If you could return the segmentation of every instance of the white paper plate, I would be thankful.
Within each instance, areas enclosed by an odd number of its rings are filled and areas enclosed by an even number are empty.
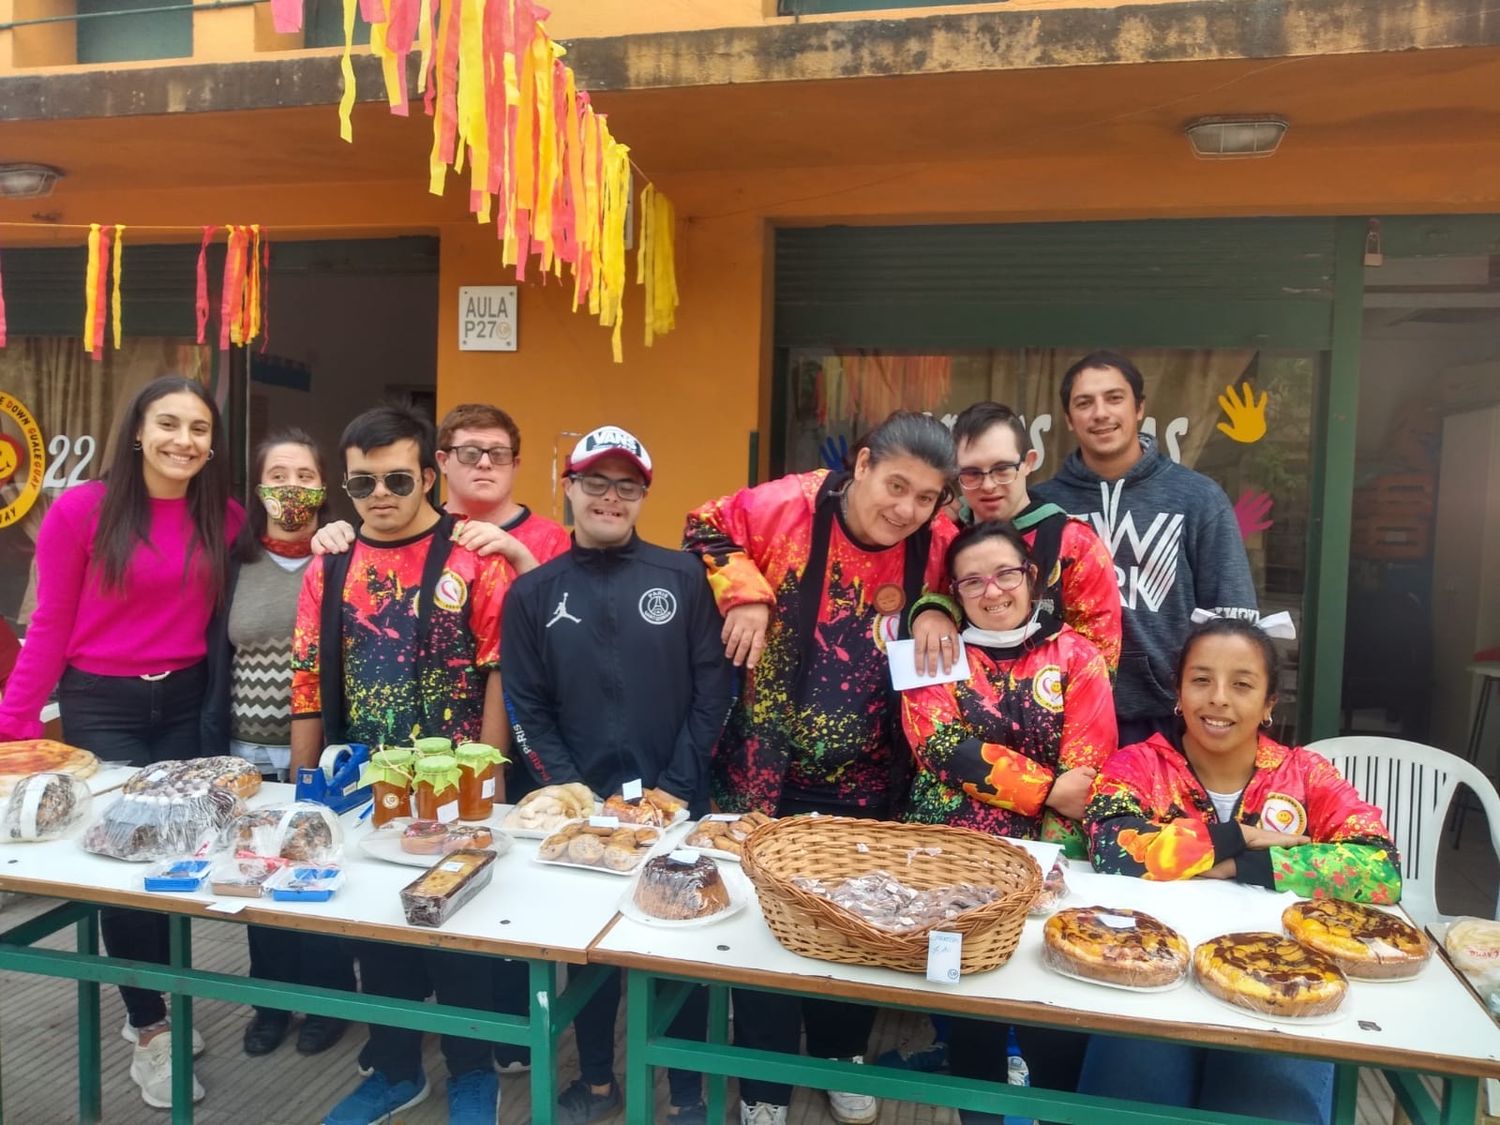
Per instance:
[[[753,894],[753,889],[744,875],[736,868],[721,868],[720,873],[729,897],[729,903],[724,909],[712,915],[689,919],[662,919],[649,914],[641,909],[634,901],[635,892],[639,881],[639,868],[635,873],[635,877],[622,895],[618,907],[620,913],[626,918],[649,926],[673,929],[700,928],[715,924],[735,915],[745,907]],[[693,849],[706,856],[713,854],[705,849]]]
[[[427,869],[446,857],[443,852],[418,854],[405,851],[401,846],[400,832],[373,830],[357,840],[361,851],[372,858],[402,865]],[[493,836],[493,842],[485,850],[493,850],[497,857],[503,856],[511,850],[513,843],[511,836],[493,827],[487,825]]]
[[[1191,965],[1185,966],[1182,976],[1172,983],[1154,986],[1136,986],[1123,983],[1101,980],[1057,967],[1049,963],[1045,955],[1046,947],[1042,946],[1038,951],[1038,958],[1042,966],[1048,971],[1057,975],[1084,983],[1124,991],[1142,993],[1153,993],[1174,991],[1184,986],[1191,975]]]

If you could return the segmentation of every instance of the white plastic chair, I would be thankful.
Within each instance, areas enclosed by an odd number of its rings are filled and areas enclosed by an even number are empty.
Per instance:
[[[1447,812],[1460,783],[1475,792],[1485,813],[1493,847],[1500,856],[1500,798],[1493,784],[1478,768],[1457,755],[1432,747],[1403,740],[1370,736],[1348,736],[1321,740],[1306,747],[1327,757],[1366,800],[1384,810],[1386,824],[1400,853],[1403,882],[1402,905],[1419,925],[1443,920],[1436,903],[1436,865]]]

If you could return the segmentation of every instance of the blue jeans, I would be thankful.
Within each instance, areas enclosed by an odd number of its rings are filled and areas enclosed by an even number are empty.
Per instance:
[[[1097,1035],[1091,1037],[1078,1087],[1080,1093],[1218,1112],[1233,1112],[1310,1125],[1328,1125],[1331,1116],[1334,1072],[1333,1064],[1286,1057]]]

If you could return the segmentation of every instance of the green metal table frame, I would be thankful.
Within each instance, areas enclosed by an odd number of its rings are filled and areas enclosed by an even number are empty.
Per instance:
[[[748,1076],[800,1086],[864,1093],[883,1098],[1082,1125],[1108,1121],[1113,1125],[1165,1125],[1170,1122],[1228,1125],[1278,1125],[1263,1118],[1182,1109],[956,1077],[775,1053],[729,1046],[729,991],[737,985],[635,967],[627,969],[626,1122],[633,1124],[651,1121],[655,1067],[671,1067],[704,1073],[709,1122],[725,1120],[727,1076]],[[1434,1099],[1415,1072],[1382,1068],[1413,1125],[1475,1125],[1479,1078],[1437,1075],[1443,1088],[1439,1099]],[[672,1037],[667,1029],[695,986],[708,987],[709,1029],[704,1043]],[[1354,1125],[1358,1089],[1358,1065],[1336,1060],[1333,1125]],[[816,998],[829,996],[814,980],[799,988],[755,989]],[[926,1013],[941,1009],[937,995],[920,1006],[879,1002],[879,1007]],[[973,1012],[953,1013],[973,1018]]]
[[[192,999],[197,997],[241,1004],[290,1009],[303,1012],[531,1047],[532,1120],[540,1125],[553,1125],[557,1094],[557,1045],[562,1034],[611,970],[603,965],[571,965],[566,990],[558,992],[558,965],[552,961],[522,957],[529,965],[529,1013],[522,1016],[295,985],[193,969],[191,965],[191,915],[164,911],[169,923],[170,959],[167,965],[109,958],[99,948],[98,905],[69,901],[0,934],[0,969],[77,981],[79,1122],[93,1123],[102,1120],[100,984],[127,985],[169,993],[173,1028],[173,1125],[192,1123]],[[70,926],[77,932],[73,951],[33,948],[35,943]],[[271,926],[265,919],[233,916],[225,919]]]

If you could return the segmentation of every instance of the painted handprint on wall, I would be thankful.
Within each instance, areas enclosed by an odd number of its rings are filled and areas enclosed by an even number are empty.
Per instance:
[[[1229,421],[1218,423],[1217,428],[1232,440],[1246,444],[1254,443],[1263,438],[1267,431],[1266,412],[1269,394],[1263,390],[1256,401],[1253,386],[1248,382],[1243,382],[1239,393],[1230,385],[1225,386],[1225,393],[1218,396],[1218,403]]]
[[[1234,506],[1234,513],[1242,540],[1248,540],[1254,535],[1267,530],[1272,526],[1271,512],[1275,502],[1270,494],[1258,489],[1246,488],[1240,495]]]

